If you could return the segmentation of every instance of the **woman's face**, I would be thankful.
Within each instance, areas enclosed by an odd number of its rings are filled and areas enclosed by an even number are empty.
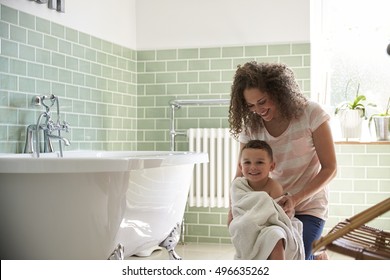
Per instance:
[[[244,98],[250,111],[251,111],[257,114],[265,121],[269,121],[279,115],[276,104],[270,98],[267,93],[263,92],[256,88],[251,88],[249,89],[245,89],[243,93]]]

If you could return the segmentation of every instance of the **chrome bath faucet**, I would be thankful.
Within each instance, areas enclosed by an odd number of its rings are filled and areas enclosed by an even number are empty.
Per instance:
[[[27,126],[25,147],[24,149],[24,153],[33,153],[35,157],[39,157],[41,152],[46,153],[54,152],[52,140],[58,140],[60,152],[60,156],[63,157],[63,148],[62,143],[66,146],[70,146],[70,141],[66,138],[61,136],[61,131],[69,132],[69,124],[65,121],[61,122],[60,119],[59,106],[59,102],[58,97],[52,94],[48,96],[34,96],[31,104],[38,106],[43,106],[46,111],[41,113],[38,118],[36,124],[31,124]],[[51,108],[55,103],[57,106],[57,114],[56,121],[53,121],[52,116]],[[40,136],[43,133],[43,150],[41,146]],[[57,134],[53,134],[56,130]]]

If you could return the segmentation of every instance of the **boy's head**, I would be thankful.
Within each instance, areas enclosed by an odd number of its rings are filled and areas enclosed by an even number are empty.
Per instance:
[[[264,141],[260,140],[251,140],[243,146],[242,151],[243,151],[246,149],[258,149],[263,150],[267,153],[270,158],[271,161],[273,161],[273,153],[272,149],[268,143]]]
[[[243,174],[248,180],[253,181],[258,181],[268,177],[269,176],[269,172],[273,170],[275,166],[273,159],[273,155],[272,148],[265,141],[259,140],[252,140],[245,144],[241,151],[241,156],[239,165]]]

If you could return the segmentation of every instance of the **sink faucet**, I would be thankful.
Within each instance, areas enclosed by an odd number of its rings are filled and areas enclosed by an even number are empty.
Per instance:
[[[66,138],[61,136],[61,131],[69,132],[69,124],[64,121],[61,124],[59,114],[59,104],[58,97],[53,95],[47,96],[35,96],[33,99],[33,105],[41,105],[45,107],[45,111],[40,114],[36,123],[27,126],[26,139],[24,153],[32,153],[38,158],[41,152],[47,153],[50,152],[54,152],[51,140],[58,140],[59,142],[60,156],[63,157],[63,153],[62,144],[66,146],[70,146],[70,141]],[[57,105],[57,119],[55,123],[51,116],[51,107],[56,103]],[[40,134],[43,133],[43,150],[41,149]],[[50,104],[46,104],[45,100],[49,100]],[[54,131],[57,131],[57,135],[53,134]],[[41,120],[45,120],[44,122]]]

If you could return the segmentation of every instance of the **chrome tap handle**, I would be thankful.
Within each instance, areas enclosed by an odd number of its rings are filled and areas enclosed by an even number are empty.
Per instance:
[[[69,123],[65,121],[64,120],[61,124],[58,120],[56,124],[52,119],[49,119],[46,125],[47,126],[42,129],[47,130],[48,130],[49,134],[50,134],[54,131],[62,131],[69,132]]]
[[[58,129],[58,125],[57,125],[52,121],[54,120],[49,119],[47,123],[46,128],[50,134],[53,131]]]
[[[70,127],[68,122],[64,121],[63,121],[61,125],[61,130],[64,130],[65,132],[69,132]]]

